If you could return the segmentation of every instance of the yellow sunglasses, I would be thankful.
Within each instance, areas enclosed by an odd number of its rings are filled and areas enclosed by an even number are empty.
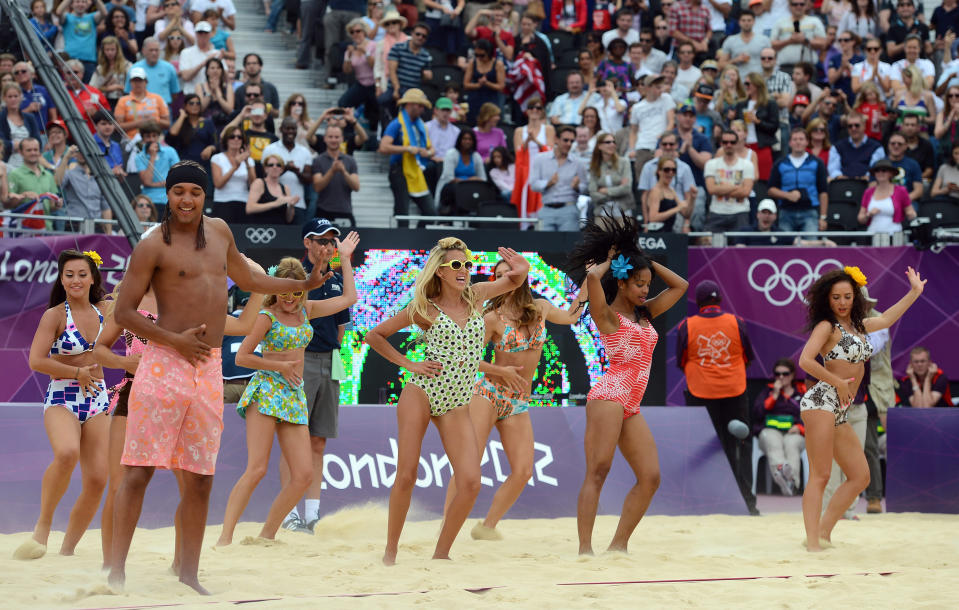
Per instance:
[[[439,267],[449,267],[454,270],[458,270],[465,266],[468,271],[472,269],[474,265],[472,261],[467,261],[453,260],[448,262],[440,264]]]

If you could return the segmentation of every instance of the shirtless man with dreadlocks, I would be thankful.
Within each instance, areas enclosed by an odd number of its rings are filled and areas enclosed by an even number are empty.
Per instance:
[[[169,205],[159,231],[152,231],[134,248],[115,307],[116,323],[148,341],[129,395],[126,439],[122,461],[127,470],[115,500],[113,556],[109,584],[121,589],[125,580],[125,562],[142,506],[145,491],[156,467],[180,470],[185,484],[180,509],[183,540],[179,580],[202,594],[209,594],[198,581],[198,566],[221,431],[223,403],[220,348],[226,319],[228,275],[244,291],[271,294],[312,290],[328,278],[316,269],[306,280],[276,278],[250,268],[238,250],[226,222],[202,216],[208,176],[199,164],[184,160],[171,167],[166,180]],[[153,324],[135,310],[150,285],[156,296],[158,321]]]

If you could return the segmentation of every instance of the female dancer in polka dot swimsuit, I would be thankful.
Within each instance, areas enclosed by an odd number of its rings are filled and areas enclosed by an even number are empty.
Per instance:
[[[646,258],[636,245],[640,227],[632,218],[624,218],[624,224],[590,225],[584,230],[584,238],[570,256],[573,269],[596,265],[588,269],[586,282],[589,292],[589,312],[599,331],[609,362],[605,373],[588,394],[585,440],[586,476],[578,498],[577,517],[580,554],[592,554],[592,534],[600,493],[618,445],[638,480],[626,497],[617,529],[609,546],[610,550],[626,551],[629,538],[648,507],[659,484],[658,455],[653,437],[639,407],[648,382],[652,352],[658,337],[651,320],[664,313],[682,297],[688,285],[685,280],[665,267]],[[664,280],[667,288],[653,298],[647,299],[653,274]]]
[[[434,559],[446,559],[455,537],[470,512],[480,487],[479,453],[468,410],[458,408],[468,403],[472,395],[484,343],[484,324],[480,309],[483,302],[518,287],[525,280],[529,266],[527,261],[511,249],[499,248],[499,254],[512,270],[496,281],[471,286],[472,254],[463,242],[456,238],[442,238],[431,251],[423,270],[417,276],[412,300],[409,305],[368,332],[365,340],[372,348],[389,361],[412,372],[412,377],[402,390],[397,407],[398,432],[398,452],[395,478],[390,497],[387,540],[383,562],[388,565],[395,563],[398,541],[407,515],[416,478],[422,439],[431,420],[436,426],[458,481],[457,491],[450,503],[433,555]],[[421,330],[427,360],[415,363],[390,345],[387,338],[412,324]]]

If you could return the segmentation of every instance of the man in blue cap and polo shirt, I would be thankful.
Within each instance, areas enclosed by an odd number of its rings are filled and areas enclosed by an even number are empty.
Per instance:
[[[342,364],[335,362],[340,357],[338,351],[350,318],[349,308],[335,314],[310,320],[314,332],[312,340],[305,350],[304,371],[303,377],[307,402],[313,464],[313,480],[305,495],[305,512],[302,519],[295,506],[282,525],[289,530],[311,533],[319,517],[320,494],[323,477],[323,456],[327,438],[336,438],[338,426],[339,386]],[[302,233],[306,256],[303,264],[308,274],[317,265],[325,271],[330,269],[330,262],[336,254],[337,239],[342,232],[326,218],[313,218],[303,226]],[[321,300],[342,295],[343,279],[340,273],[334,272],[331,278],[308,294],[309,300]],[[284,486],[290,477],[288,466],[281,462],[281,481]]]

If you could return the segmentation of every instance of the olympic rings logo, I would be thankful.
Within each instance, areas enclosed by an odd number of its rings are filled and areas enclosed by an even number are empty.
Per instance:
[[[843,264],[834,259],[826,259],[820,262],[813,268],[803,259],[793,259],[785,263],[780,270],[773,261],[766,259],[758,259],[751,264],[747,273],[748,282],[753,289],[763,294],[770,304],[781,307],[789,305],[795,298],[801,302],[810,285],[831,267],[843,268]],[[756,269],[763,266],[769,266],[772,272],[765,280],[759,283],[754,276]],[[795,267],[799,268],[800,274],[798,278],[794,277],[789,271]],[[781,297],[774,296],[773,292],[781,286],[781,290],[777,291],[777,295],[781,295],[785,290],[785,295]]]
[[[261,228],[263,227],[248,227],[245,231],[246,238],[252,243],[257,244],[265,244],[269,243],[275,238],[277,234],[275,229],[271,227]]]

